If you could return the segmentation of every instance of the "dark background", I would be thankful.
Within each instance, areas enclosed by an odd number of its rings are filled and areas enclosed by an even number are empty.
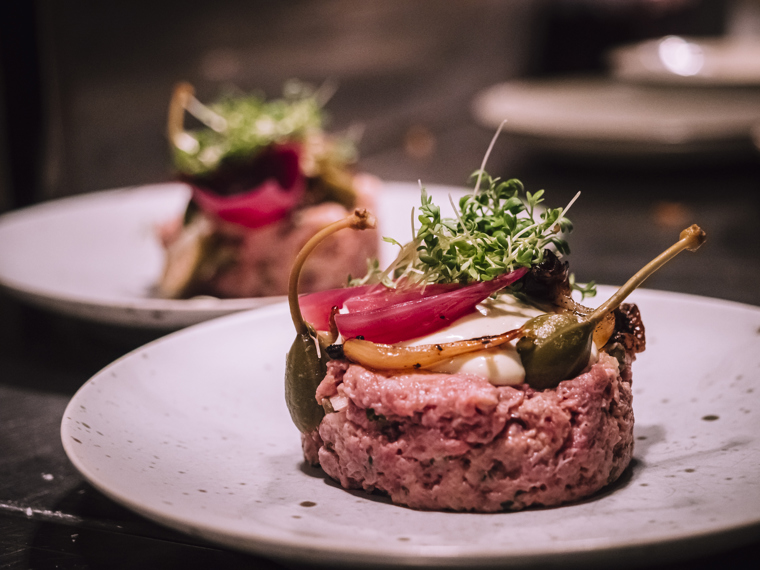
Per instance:
[[[328,106],[334,129],[363,125],[362,167],[384,178],[461,185],[478,163],[491,134],[473,124],[469,101],[483,88],[511,78],[604,70],[603,52],[611,46],[671,33],[713,35],[725,28],[725,2],[695,0],[474,0],[454,2],[388,0],[374,3],[358,3],[347,0],[295,1],[227,0],[196,6],[174,0],[158,2],[80,0],[66,3],[43,0],[36,2],[9,2],[2,19],[3,86],[12,207],[81,192],[166,180],[170,176],[165,128],[168,100],[174,83],[186,79],[196,86],[200,100],[212,100],[228,84],[244,90],[261,89],[269,96],[279,96],[284,80],[293,77],[319,84],[330,79],[340,87]],[[523,168],[523,155],[508,146],[495,154],[494,163]],[[427,134],[436,142],[427,154],[403,150]]]
[[[711,35],[725,32],[729,2],[689,0],[511,0],[357,2],[348,0],[283,1],[225,0],[202,4],[172,1],[60,1],[7,2],[0,10],[0,212],[64,196],[171,179],[164,122],[172,86],[181,79],[194,83],[201,101],[213,98],[227,83],[277,96],[284,80],[294,77],[317,83],[332,79],[340,87],[328,105],[332,129],[363,126],[360,168],[386,179],[462,185],[479,165],[493,132],[475,124],[470,111],[471,98],[485,87],[514,78],[605,72],[604,51],[614,45],[669,33]],[[65,457],[57,434],[63,409],[77,388],[100,368],[156,333],[115,331],[39,311],[0,294],[0,568],[279,568],[275,563],[218,549],[152,525],[110,502],[84,482]],[[529,190],[546,189],[548,204],[560,207],[581,189],[581,199],[574,207],[571,264],[579,279],[618,285],[675,239],[683,223],[697,222],[708,231],[708,242],[698,255],[683,256],[648,282],[646,286],[760,305],[760,164],[759,155],[723,162],[650,163],[634,159],[621,163],[582,161],[542,154],[503,135],[487,166],[491,174],[522,179]],[[756,543],[672,568],[755,567],[760,551]]]

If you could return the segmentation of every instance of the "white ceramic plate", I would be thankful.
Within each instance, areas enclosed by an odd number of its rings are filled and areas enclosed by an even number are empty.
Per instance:
[[[726,548],[758,536],[760,519],[760,308],[697,297],[645,290],[634,293],[648,329],[648,347],[634,367],[635,463],[615,489],[580,503],[552,509],[486,515],[419,511],[392,505],[378,496],[343,490],[303,463],[298,432],[289,419],[283,396],[284,357],[294,335],[284,304],[230,316],[180,331],[135,351],[102,370],[78,391],[63,414],[62,441],[70,460],[92,484],[114,500],[159,523],[223,545],[287,561],[356,567],[367,565],[506,566],[529,564],[652,562]]]
[[[735,89],[695,89],[687,87],[664,87],[630,84],[602,78],[563,78],[559,79],[514,81],[496,85],[479,94],[473,102],[473,114],[481,124],[493,129],[506,119],[504,131],[535,147],[566,154],[594,156],[665,158],[701,156],[718,157],[753,152],[750,131],[760,120],[760,99],[756,91]]]
[[[161,274],[164,256],[156,235],[158,225],[182,214],[189,198],[189,189],[181,184],[162,184],[106,191],[53,201],[0,216],[0,286],[29,302],[60,313],[102,323],[142,328],[175,329],[222,315],[282,301],[282,297],[234,299],[199,298],[185,300],[161,299],[154,294],[154,287]],[[385,182],[378,198],[377,213],[381,235],[394,237],[404,242],[410,239],[410,217],[398,214],[420,204],[418,184]],[[430,185],[429,192],[445,212],[449,210],[448,194],[453,193],[455,200],[464,190]],[[381,246],[381,262],[388,263],[398,249],[384,242]]]
[[[739,87],[760,86],[760,40],[753,37],[683,38],[675,35],[614,48],[609,55],[613,76],[622,80],[657,84],[718,87],[723,86]]]

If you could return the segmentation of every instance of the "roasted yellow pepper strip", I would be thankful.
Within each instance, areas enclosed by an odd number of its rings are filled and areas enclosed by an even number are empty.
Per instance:
[[[521,334],[521,329],[515,329],[501,334],[454,342],[413,346],[404,346],[380,344],[356,338],[346,340],[343,344],[343,353],[348,360],[376,370],[422,369],[430,367],[457,356],[499,346],[516,338]]]

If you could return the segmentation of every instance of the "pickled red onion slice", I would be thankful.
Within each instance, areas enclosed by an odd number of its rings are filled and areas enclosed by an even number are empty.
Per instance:
[[[303,319],[310,324],[317,330],[329,330],[329,319],[332,307],[336,306],[342,307],[347,299],[357,296],[363,295],[377,286],[375,285],[364,285],[362,286],[332,289],[299,296],[299,304]]]
[[[344,306],[349,313],[356,312],[364,312],[371,311],[392,305],[440,294],[462,288],[464,285],[453,283],[448,284],[438,284],[428,285],[423,288],[419,286],[412,288],[389,289],[381,286],[377,286],[365,294],[350,297],[345,301]]]
[[[246,173],[255,185],[248,190],[228,196],[223,196],[205,187],[192,184],[192,198],[202,210],[221,220],[251,228],[258,228],[275,222],[283,218],[300,203],[306,186],[304,177],[300,171],[298,150],[291,146],[282,146],[269,149],[253,162]],[[214,180],[214,187],[224,183],[225,174],[221,171],[218,175],[219,180]],[[262,182],[253,182],[260,179],[265,176]]]
[[[369,311],[396,304],[442,293],[464,287],[458,284],[451,284],[429,285],[424,289],[418,287],[413,289],[398,290],[388,289],[384,286],[375,284],[327,290],[299,296],[299,304],[304,320],[308,322],[318,330],[328,330],[331,310],[333,306],[344,307],[350,312]]]
[[[383,306],[372,310],[351,312],[337,315],[336,322],[339,331],[344,338],[362,337],[371,342],[391,344],[427,335],[446,327],[456,320],[472,312],[476,305],[497,291],[515,282],[527,272],[527,268],[522,268],[500,275],[490,281],[480,282],[449,291],[428,295],[417,293],[417,298]],[[403,298],[409,297],[402,293]]]

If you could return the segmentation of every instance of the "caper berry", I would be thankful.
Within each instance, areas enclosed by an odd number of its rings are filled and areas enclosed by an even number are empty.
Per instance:
[[[540,390],[556,387],[560,381],[576,376],[587,366],[591,352],[594,325],[588,321],[569,313],[562,314],[544,314],[530,320],[523,327],[523,334],[516,346],[526,373],[525,381],[532,387]]]
[[[286,403],[292,419],[297,428],[303,433],[308,433],[316,428],[325,414],[324,409],[316,401],[315,394],[319,384],[326,374],[326,365],[327,355],[324,350],[317,351],[316,342],[310,331],[306,333],[297,335],[287,355],[285,375],[285,395]]]

